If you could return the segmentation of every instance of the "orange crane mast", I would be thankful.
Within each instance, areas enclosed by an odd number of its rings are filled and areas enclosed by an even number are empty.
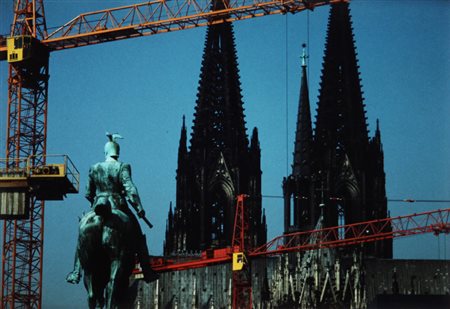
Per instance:
[[[33,45],[36,50],[35,56],[23,61],[9,64],[7,121],[6,154],[5,167],[6,171],[23,168],[21,158],[33,158],[33,165],[45,164],[46,144],[48,89],[48,81],[49,75],[48,68],[49,54],[39,43],[47,34],[44,10],[42,1],[20,1],[16,2],[13,25],[11,29],[11,37],[27,35],[28,40],[33,37]],[[3,234],[2,275],[2,308],[41,308],[44,217],[44,202],[33,197],[28,202],[29,219],[4,220]]]

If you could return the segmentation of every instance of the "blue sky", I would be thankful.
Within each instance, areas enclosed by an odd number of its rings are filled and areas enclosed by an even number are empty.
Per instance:
[[[48,153],[68,153],[80,171],[82,186],[80,194],[68,197],[64,202],[47,202],[45,224],[43,301],[45,308],[57,308],[68,303],[76,304],[72,308],[86,307],[84,287],[65,284],[64,278],[72,266],[74,246],[76,241],[78,216],[89,207],[83,196],[87,173],[90,165],[103,159],[103,146],[106,141],[105,131],[118,131],[123,137],[121,159],[132,164],[133,176],[148,214],[155,227],[151,230],[144,228],[152,254],[161,254],[169,201],[175,202],[175,174],[182,116],[185,115],[189,133],[192,124],[206,28],[189,30],[52,53],[50,61]],[[388,199],[404,199],[450,200],[450,56],[450,7],[447,1],[387,0],[354,0],[350,4],[370,133],[374,132],[376,119],[379,118],[384,148]],[[301,43],[309,45],[309,80],[313,117],[317,99],[329,7],[322,7],[309,12],[252,19],[235,23],[234,27],[248,133],[256,126],[259,130],[262,153],[263,195],[281,195],[281,179],[290,171],[292,157],[299,88]],[[394,241],[394,257],[399,258],[450,258],[448,238],[426,235]],[[82,12],[133,3],[129,1],[45,1],[48,27],[60,26]],[[282,233],[282,199],[264,197],[263,205],[267,212],[270,239]],[[450,203],[388,203],[392,216],[450,207]],[[7,64],[0,63],[0,126],[6,133]],[[12,20],[12,1],[0,0],[0,33],[5,35]],[[5,135],[0,130],[0,147],[5,150]]]

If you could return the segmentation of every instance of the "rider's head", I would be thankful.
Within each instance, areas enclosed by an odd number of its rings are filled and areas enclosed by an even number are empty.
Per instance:
[[[117,160],[120,154],[120,147],[118,143],[117,144],[116,139],[121,138],[122,138],[120,135],[116,134],[110,134],[108,133],[106,134],[109,139],[109,141],[105,144],[104,148],[105,158],[112,158],[116,160]]]

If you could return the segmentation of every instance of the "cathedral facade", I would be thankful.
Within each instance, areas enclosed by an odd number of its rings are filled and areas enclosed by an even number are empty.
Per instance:
[[[350,14],[349,3],[331,4],[316,119],[313,127],[309,97],[306,61],[303,61],[292,173],[282,181],[284,200],[284,233],[288,233],[322,228],[388,217],[384,165],[384,156],[379,121],[373,136],[369,136]],[[208,26],[191,136],[188,146],[187,130],[184,117],[181,130],[176,177],[176,205],[169,210],[164,247],[164,256],[173,258],[198,257],[201,250],[227,247],[231,245],[237,194],[247,194],[245,202],[248,211],[248,244],[253,247],[266,243],[267,228],[261,200],[261,154],[257,128],[253,130],[251,137],[247,137],[232,24],[225,23]],[[397,308],[399,303],[415,308],[430,306],[434,308],[448,308],[450,289],[450,264],[446,261],[417,261],[392,259],[392,240],[382,240],[374,243],[336,249],[328,248],[249,260],[252,295],[252,308]],[[230,265],[214,265],[208,267],[163,273],[158,281],[148,284],[139,281],[135,302],[135,308],[232,308],[232,271]]]

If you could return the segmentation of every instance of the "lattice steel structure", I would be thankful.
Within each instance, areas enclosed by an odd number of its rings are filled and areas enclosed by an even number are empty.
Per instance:
[[[43,160],[46,150],[47,112],[48,94],[48,65],[49,55],[45,48],[40,45],[39,40],[46,36],[46,26],[43,1],[16,1],[13,25],[11,31],[11,36],[30,35],[37,40],[33,41],[34,49],[32,58],[24,62],[9,65],[8,110],[8,120],[6,154],[8,161],[7,166],[11,168],[23,164],[17,159],[36,155],[34,164],[45,163],[36,161]],[[42,278],[42,267],[44,216],[44,202],[32,198],[29,207],[30,218],[25,220],[6,220],[4,225],[3,238],[2,281],[2,308],[41,308]]]

